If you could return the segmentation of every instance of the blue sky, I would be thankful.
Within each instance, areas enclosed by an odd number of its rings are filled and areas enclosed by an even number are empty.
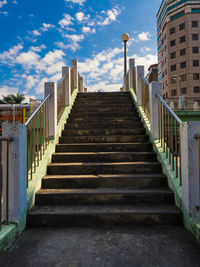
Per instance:
[[[18,92],[23,93],[28,97],[43,98],[43,94],[44,82],[49,81],[57,82],[61,77],[61,70],[63,65],[71,66],[71,59],[78,59],[79,63],[79,70],[84,79],[86,87],[91,91],[95,91],[99,89],[110,90],[117,90],[121,87],[123,75],[123,45],[121,41],[121,34],[127,31],[130,35],[130,39],[128,49],[128,56],[136,58],[136,65],[145,65],[146,68],[157,61],[156,50],[156,16],[161,0],[144,0],[142,1],[134,0],[62,0],[0,0],[0,34],[1,38],[0,47],[0,96],[5,94]]]

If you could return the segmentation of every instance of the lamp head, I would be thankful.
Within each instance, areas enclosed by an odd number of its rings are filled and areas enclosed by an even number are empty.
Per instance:
[[[122,34],[121,38],[123,42],[128,42],[130,38],[128,33],[123,33],[125,34]]]

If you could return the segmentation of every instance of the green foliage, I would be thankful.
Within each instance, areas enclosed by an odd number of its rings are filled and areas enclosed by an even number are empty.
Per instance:
[[[10,94],[6,96],[3,96],[3,101],[9,104],[21,104],[25,99],[24,95],[19,93],[15,94]]]

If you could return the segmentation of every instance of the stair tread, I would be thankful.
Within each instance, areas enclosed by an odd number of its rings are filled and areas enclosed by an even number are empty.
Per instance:
[[[132,145],[145,144],[143,145],[148,144],[152,144],[149,142],[127,142],[129,143],[125,142],[127,143],[121,142],[123,143],[119,142],[121,143],[117,142],[112,143],[108,142],[110,143],[105,143],[101,142],[103,143],[78,143],[62,144],[56,144],[59,146],[66,145],[73,146],[71,145],[78,146],[82,145],[86,146],[90,146],[92,145],[94,146],[101,145],[99,146],[103,145],[107,145],[105,146],[112,145]]]
[[[74,195],[79,194],[91,194],[89,195],[98,194],[127,194],[125,195],[132,194],[173,194],[167,187],[165,188],[160,187],[158,188],[133,189],[131,188],[127,189],[121,188],[123,189],[111,188],[107,188],[87,189],[81,189],[77,188],[73,189],[40,189],[37,193],[37,195],[41,194],[44,195],[49,194],[47,195],[60,194]]]
[[[103,166],[110,165],[114,165],[112,166],[119,165],[160,165],[160,163],[156,161],[154,162],[145,162],[141,161],[143,162],[79,162],[63,163],[51,163],[47,166],[75,166],[73,165],[84,166],[82,165],[87,166],[88,164],[88,166],[92,165],[94,166],[105,165]]]
[[[45,179],[56,179],[54,178],[61,179],[94,179],[99,178],[97,179],[106,178],[114,178],[112,179],[119,178],[139,178],[159,178],[166,178],[166,176],[162,174],[154,173],[156,174],[153,173],[149,174],[108,174],[88,175],[46,175],[42,178]]]
[[[127,151],[123,152],[124,151],[120,152],[56,152],[51,155],[59,155],[57,156],[62,155],[155,155],[155,152],[125,152]]]
[[[46,206],[37,206],[33,207],[31,211],[30,210],[29,215],[40,214],[94,214],[124,214],[128,213],[133,214],[142,214],[146,213],[150,214],[154,213],[159,214],[165,214],[169,213],[176,214],[181,214],[181,211],[174,205],[159,205],[155,206],[131,205],[106,205],[108,206],[102,205],[64,205],[62,206],[52,205]]]

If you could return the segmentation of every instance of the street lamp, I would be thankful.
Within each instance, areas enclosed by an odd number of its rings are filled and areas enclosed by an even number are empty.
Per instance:
[[[127,69],[127,42],[128,42],[130,38],[128,33],[123,33],[121,38],[124,43],[124,81],[125,81]]]
[[[181,81],[180,76],[174,75],[173,74],[172,79],[177,80],[179,81],[180,95],[179,100],[179,105],[181,109],[184,109],[184,98],[181,94],[182,94],[181,89]]]

